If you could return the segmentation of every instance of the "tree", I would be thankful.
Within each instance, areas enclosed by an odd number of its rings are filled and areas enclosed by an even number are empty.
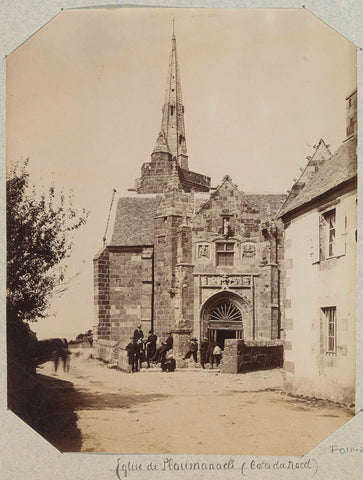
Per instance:
[[[80,213],[72,207],[72,194],[65,195],[63,191],[56,192],[54,186],[50,186],[47,191],[39,194],[34,186],[31,190],[29,185],[28,160],[21,166],[17,165],[8,173],[6,185],[7,191],[7,342],[8,364],[8,407],[35,428],[39,429],[39,419],[44,413],[44,404],[50,407],[55,403],[40,394],[39,388],[34,380],[35,370],[35,359],[38,349],[38,341],[35,334],[29,327],[29,321],[35,321],[39,318],[47,316],[47,309],[54,289],[63,282],[66,268],[66,259],[70,256],[73,240],[73,232],[86,222],[88,213],[84,210]]]
[[[7,322],[34,321],[45,316],[53,290],[63,281],[66,268],[65,259],[70,256],[73,240],[73,232],[86,222],[88,214],[83,208],[81,214],[73,207],[72,194],[65,195],[63,191],[57,192],[52,184],[46,193],[39,194],[34,187],[30,190],[29,185],[28,159],[22,166],[16,165],[8,175],[7,183]]]

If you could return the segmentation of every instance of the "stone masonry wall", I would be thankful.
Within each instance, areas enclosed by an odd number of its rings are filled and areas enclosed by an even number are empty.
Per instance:
[[[136,180],[136,189],[138,193],[146,194],[147,193],[165,193],[172,170],[172,158],[170,154],[163,152],[154,152],[151,157],[151,162],[147,162],[142,165],[141,173],[141,177]],[[179,169],[179,178],[185,192],[196,191],[207,192],[210,188],[210,178],[204,175],[190,171],[184,167]]]
[[[96,338],[102,340],[110,339],[111,331],[110,306],[109,299],[110,301],[110,288],[109,265],[109,251],[105,248],[94,260],[94,308],[95,324]]]
[[[136,188],[138,193],[146,194],[149,193],[164,193],[172,171],[171,158],[171,154],[159,152],[159,153],[152,153],[152,161],[142,165],[141,176],[136,182]]]
[[[221,365],[221,371],[224,373],[241,373],[254,370],[274,368],[281,368],[283,363],[283,349],[282,342],[278,340],[266,341],[247,341],[232,339],[226,340]]]
[[[114,251],[110,252],[110,292],[111,340],[119,342],[119,346],[126,346],[135,329],[137,324],[141,323],[145,336],[151,328],[151,313],[152,291],[151,287],[152,275],[152,258],[150,249],[139,247],[137,248],[124,248],[120,251]]]

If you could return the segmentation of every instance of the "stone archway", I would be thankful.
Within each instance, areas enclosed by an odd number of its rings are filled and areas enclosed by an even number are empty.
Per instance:
[[[201,337],[205,336],[219,344],[224,349],[224,341],[229,338],[244,339],[244,330],[249,320],[249,301],[234,292],[224,290],[207,299],[203,305],[201,311]]]

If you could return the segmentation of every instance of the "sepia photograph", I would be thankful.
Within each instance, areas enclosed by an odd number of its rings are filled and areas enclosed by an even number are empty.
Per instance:
[[[6,57],[6,197],[7,264],[6,311],[8,408],[59,451],[93,453],[302,456],[355,417],[356,385],[357,146],[357,47],[306,9],[90,8],[64,9]],[[171,461],[165,468],[177,470]]]

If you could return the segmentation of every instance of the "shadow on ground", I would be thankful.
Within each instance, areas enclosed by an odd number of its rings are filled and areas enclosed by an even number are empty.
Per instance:
[[[93,392],[74,388],[74,383],[44,375],[39,374],[22,376],[21,381],[9,385],[8,406],[11,410],[43,437],[62,452],[76,452],[81,450],[82,444],[82,435],[77,426],[78,417],[76,412],[80,410],[90,410],[127,409],[164,398],[170,395],[155,394],[127,395],[119,393]]]
[[[105,393],[90,393],[86,391],[78,391],[77,394],[76,403],[77,405],[76,410],[105,410],[110,409],[131,408],[143,404],[169,397],[171,395],[155,394],[146,394],[128,395]],[[65,402],[68,403],[68,398]]]
[[[82,444],[81,433],[77,426],[77,416],[75,412],[77,406],[76,401],[75,391],[72,383],[70,382],[41,375],[29,375],[16,382],[9,385],[8,396],[8,408],[11,410],[37,432],[58,449],[61,451],[79,451]],[[70,398],[65,409],[63,400],[65,397]]]

